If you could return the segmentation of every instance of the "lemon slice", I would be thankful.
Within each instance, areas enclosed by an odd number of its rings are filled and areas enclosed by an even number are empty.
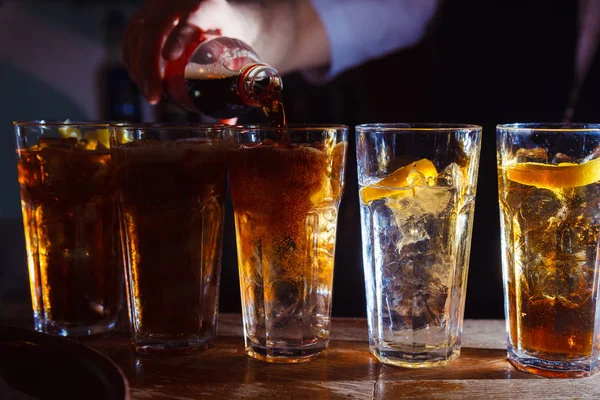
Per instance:
[[[58,130],[60,137],[65,139],[70,138],[75,138],[79,140],[83,137],[82,136],[81,131],[77,128],[70,126],[63,126],[58,128]]]
[[[565,162],[557,165],[528,162],[529,163],[517,163],[506,167],[506,175],[509,180],[525,185],[552,190],[559,189],[585,186],[600,181],[600,159],[594,159],[589,161],[578,164]]]
[[[118,144],[124,144],[129,143],[134,141],[134,137],[133,132],[129,131],[126,129],[117,129],[116,134],[116,139]]]
[[[427,159],[420,160],[400,168],[385,178],[373,185],[362,188],[360,192],[360,199],[366,204],[376,200],[406,192],[406,188],[410,186],[407,179],[412,172],[415,171],[423,175],[427,181],[437,178],[438,173],[435,167],[431,161]]]
[[[86,134],[86,138],[89,139],[94,139],[98,141],[100,143],[106,148],[110,148],[110,134],[109,129],[96,129],[98,130],[87,132]]]

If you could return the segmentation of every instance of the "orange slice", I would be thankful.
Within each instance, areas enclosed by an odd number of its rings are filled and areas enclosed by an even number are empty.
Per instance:
[[[363,203],[367,204],[373,201],[402,193],[409,187],[408,178],[411,172],[415,171],[423,175],[427,181],[437,178],[438,173],[435,167],[431,161],[427,159],[420,160],[400,168],[382,180],[372,185],[362,188],[360,192],[360,197]]]
[[[106,149],[110,148],[110,134],[109,129],[96,129],[98,130],[87,132],[85,136],[85,137],[89,139],[94,139],[101,143]]]
[[[518,163],[507,166],[506,171],[507,178],[511,181],[525,185],[552,190],[559,189],[585,186],[600,181],[600,159],[595,159],[578,164],[565,162],[557,165],[530,162],[526,163]]]

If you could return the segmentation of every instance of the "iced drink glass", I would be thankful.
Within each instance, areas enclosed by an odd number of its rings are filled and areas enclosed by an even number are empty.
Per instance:
[[[481,127],[472,125],[416,124],[373,124],[357,126],[356,130],[358,173],[360,192],[363,257],[367,303],[370,349],[373,355],[382,363],[406,367],[428,367],[445,365],[460,354],[462,325],[464,309],[481,135]]]
[[[600,125],[574,124],[510,124],[497,127],[497,150],[505,304],[508,338],[508,358],[517,369],[548,377],[585,377],[597,372],[600,353],[600,304],[598,300],[598,244],[600,225]]]

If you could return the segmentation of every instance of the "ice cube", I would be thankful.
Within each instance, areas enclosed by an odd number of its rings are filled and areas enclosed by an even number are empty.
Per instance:
[[[586,254],[594,257],[598,241],[598,226],[600,223],[600,193],[592,187],[590,190],[582,189],[577,189],[572,192],[568,198],[569,213],[565,219],[561,224],[557,233],[559,240],[557,249],[570,255],[576,258],[575,262],[586,261]]]
[[[453,197],[454,190],[446,188],[421,186],[413,187],[412,196],[408,195],[396,197],[390,197],[386,199],[387,204],[392,212],[397,225],[401,226],[408,217],[412,217],[419,218],[427,214],[437,215],[445,211],[448,207]]]
[[[522,148],[517,151],[516,157],[517,155],[517,162],[520,163],[528,162],[547,163],[548,161],[548,155],[546,149],[541,148],[526,149]]]
[[[293,312],[297,305],[299,298],[299,289],[297,285],[287,280],[277,280],[273,282],[267,290],[267,299],[271,300],[270,308],[275,312],[277,316],[284,316]],[[269,292],[271,292],[272,296],[268,296]]]
[[[437,181],[437,186],[452,187],[457,187],[463,185],[464,179],[461,168],[457,164],[453,163],[445,168],[438,176]]]
[[[567,216],[568,210],[567,203],[565,198],[550,190],[542,189],[538,189],[530,192],[524,199],[521,204],[520,213],[521,224],[525,230],[546,230],[552,227],[557,227],[560,223],[564,221]]]
[[[418,207],[422,210],[422,213],[437,215],[445,211],[448,207],[453,197],[455,190],[446,188],[436,187],[418,187],[414,189],[414,195],[413,200]]]
[[[571,261],[567,260],[564,265],[560,266],[559,282],[558,289],[558,300],[564,307],[571,308],[579,307],[589,300],[592,295],[594,286],[594,268],[592,268],[584,261]]]
[[[428,233],[423,219],[418,219],[416,220],[413,219],[406,221],[402,224],[399,224],[400,230],[399,228],[401,239],[397,243],[397,248],[398,252],[401,252],[403,248],[407,245],[413,244],[422,241],[431,239]]]
[[[429,319],[428,324],[438,325],[446,319],[446,305],[449,293],[449,286],[445,285],[439,280],[432,277],[430,280],[427,290],[426,303],[425,302],[428,319]]]
[[[446,305],[451,284],[449,279],[452,266],[433,244],[425,245],[421,243],[420,245],[406,246],[397,263],[401,267],[396,271],[388,271],[389,281],[384,289],[386,293],[393,294],[389,300],[390,314],[397,314],[401,316],[406,324],[415,329],[429,325],[437,325],[445,319]]]
[[[417,170],[416,169],[412,169],[409,173],[406,179],[407,182],[410,187],[420,186],[424,186],[427,185],[427,180],[426,176]]]
[[[539,259],[537,265],[533,264],[528,265],[526,273],[520,276],[520,285],[528,297],[528,301],[534,303],[545,302],[549,301],[553,303],[559,290],[560,283],[557,279],[557,272],[553,262],[545,262]]]
[[[563,153],[557,153],[554,157],[552,161],[552,164],[558,164],[566,162],[571,162],[572,160],[572,158],[567,155]]]
[[[597,146],[592,152],[592,153],[583,159],[584,163],[586,161],[589,161],[600,157],[600,146]]]
[[[400,294],[393,308],[398,314],[419,319],[412,319],[410,324],[420,323],[424,324],[439,323],[444,317],[453,266],[452,258],[444,249],[447,245],[442,237],[435,235],[447,221],[429,215],[419,218],[408,218],[403,225],[399,226],[401,239],[397,243],[397,249],[394,260],[390,259],[386,267],[388,276],[393,277],[392,291]]]

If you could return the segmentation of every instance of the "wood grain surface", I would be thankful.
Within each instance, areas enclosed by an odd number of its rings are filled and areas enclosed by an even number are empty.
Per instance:
[[[506,360],[504,320],[465,320],[461,357],[446,367],[431,369],[406,369],[379,365],[368,351],[366,323],[365,319],[333,319],[330,347],[326,354],[309,363],[292,365],[268,364],[246,357],[243,347],[241,315],[220,315],[219,336],[214,347],[203,352],[185,356],[162,358],[135,355],[132,350],[126,332],[118,332],[109,337],[88,338],[81,342],[106,354],[121,366],[130,382],[132,399],[167,399],[186,400],[191,399],[334,399],[600,399],[600,375],[583,379],[550,380],[517,371]],[[1,312],[0,317],[5,324],[9,321],[21,324],[27,317],[17,318],[18,309],[14,309],[10,312]]]

